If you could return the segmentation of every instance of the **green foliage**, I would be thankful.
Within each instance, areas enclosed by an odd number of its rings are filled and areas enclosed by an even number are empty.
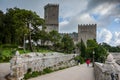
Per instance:
[[[33,70],[31,68],[28,68],[27,73],[29,73]]]
[[[49,68],[45,68],[42,72],[35,71],[31,72],[31,68],[28,69],[26,74],[24,74],[24,79],[28,79],[34,77],[36,77],[40,75],[49,73],[53,72],[53,70]]]
[[[79,60],[82,65],[85,61],[84,58],[79,55],[80,56],[77,56],[73,59],[76,59],[74,60],[78,62]]]
[[[82,39],[80,40],[82,41],[77,44],[76,45],[79,50],[81,53],[80,52],[81,57],[85,58],[86,54],[86,47]]]
[[[86,54],[87,54],[86,58],[91,58],[92,60],[93,54],[93,50],[94,52],[97,47],[98,47],[98,43],[94,40],[87,40],[87,49]]]
[[[110,46],[110,45],[106,43],[102,43],[102,46],[107,50],[110,52],[120,52],[120,47],[119,46],[113,47],[115,46]]]
[[[1,45],[0,48],[0,62],[9,62],[9,61],[11,58],[15,53],[14,48],[16,48],[16,45],[6,44],[5,45]]]
[[[31,68],[28,69],[26,74],[24,74],[24,79],[26,80],[30,78],[39,76],[45,74],[53,72],[53,71],[51,68],[46,68],[42,70],[44,71],[37,72],[39,71],[35,71],[31,72]],[[55,70],[54,71],[63,70],[61,69],[69,68],[67,67],[60,67],[59,69]]]
[[[75,46],[72,38],[68,35],[64,35],[61,42],[62,46],[61,46],[64,52],[66,53],[70,53],[74,50]]]
[[[32,71],[31,77],[36,77],[40,75],[40,72],[36,71],[34,71],[33,73]]]
[[[7,62],[11,59],[12,55],[12,51],[11,51],[8,49],[3,49],[5,50],[1,49],[0,50],[0,62]]]
[[[44,74],[53,72],[53,70],[49,68],[45,68],[45,70],[44,68],[42,73]]]
[[[100,44],[99,44],[97,48],[95,50],[95,59],[96,61],[104,63],[106,58],[108,54],[105,48]]]
[[[0,47],[4,48],[17,48],[19,46],[12,44],[5,44]]]
[[[79,56],[80,63],[83,64],[85,61],[83,57]]]
[[[92,50],[92,53],[93,51],[98,45],[96,41],[94,40],[87,40],[87,48],[88,50]]]
[[[60,34],[56,31],[52,30],[54,31],[52,31],[48,34],[50,34],[50,41],[54,44],[58,44],[56,43],[60,42],[60,38],[61,38]]]
[[[24,78],[25,80],[31,78],[31,74],[30,73],[26,73],[25,75],[24,73]]]
[[[37,33],[39,30],[38,26],[44,26],[44,20],[37,15],[36,13],[29,10],[22,9],[16,8],[11,8],[7,9],[7,10],[6,14],[3,14],[0,10],[0,18],[3,18],[1,19],[0,19],[0,23],[2,22],[5,25],[0,24],[0,30],[1,28],[2,33],[0,35],[1,36],[0,43],[5,44],[16,44],[22,46],[23,46],[24,41],[23,39],[25,36],[26,34],[26,39],[30,40],[29,41],[29,48],[32,52],[33,50],[31,40],[31,35]]]
[[[81,42],[77,44],[77,46],[81,52],[80,56],[82,61],[88,59],[88,58],[92,60],[93,59],[93,55],[94,55],[94,59],[95,61],[104,63],[106,58],[108,54],[107,55],[107,50],[100,44],[99,44],[94,40],[88,40],[87,43],[87,48],[81,39]],[[95,53],[96,54],[93,54],[93,50]],[[78,59],[80,60],[79,56]]]

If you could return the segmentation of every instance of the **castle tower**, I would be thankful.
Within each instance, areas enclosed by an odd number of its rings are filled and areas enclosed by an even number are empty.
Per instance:
[[[89,24],[85,25],[78,25],[78,39],[79,43],[81,40],[81,38],[86,45],[87,40],[92,39],[96,39],[96,26],[98,25],[94,24]]]
[[[58,20],[59,14],[59,5],[57,4],[47,4],[44,8],[44,12],[45,10],[44,15],[44,16],[46,27],[46,31],[49,32],[53,30],[54,30],[58,31],[59,29],[59,18]]]

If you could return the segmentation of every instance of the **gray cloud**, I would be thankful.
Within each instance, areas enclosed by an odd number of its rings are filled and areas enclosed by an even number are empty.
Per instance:
[[[89,0],[88,3],[89,3],[87,7],[87,9],[91,10],[91,9],[95,8],[95,7],[106,3],[111,4],[116,4],[120,3],[120,0]]]

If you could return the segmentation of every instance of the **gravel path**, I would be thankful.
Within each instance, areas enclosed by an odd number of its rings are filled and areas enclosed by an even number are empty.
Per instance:
[[[48,74],[40,76],[35,78],[29,79],[30,80],[95,80],[94,75],[93,68],[91,66],[89,67],[88,68],[86,64],[83,64],[79,66],[76,66],[62,70],[58,71]]]
[[[6,75],[10,73],[10,63],[0,63],[0,80],[6,80],[4,78]]]

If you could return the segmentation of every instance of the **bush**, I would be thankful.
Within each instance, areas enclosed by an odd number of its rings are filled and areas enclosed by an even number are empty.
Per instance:
[[[32,77],[36,77],[40,75],[52,72],[54,71],[49,68],[46,68],[41,72],[36,71],[32,72],[30,71],[32,71],[30,67],[27,71],[28,72],[24,75],[24,79],[28,79]]]
[[[74,58],[76,62],[77,61],[79,60],[82,65],[84,62],[85,62],[83,58],[84,57],[78,56],[77,56]]]
[[[84,57],[79,56],[80,62],[82,64],[85,62],[83,58]]]
[[[10,58],[11,60],[12,54],[12,53],[10,49],[6,49],[0,48],[0,62],[9,62]]]
[[[29,73],[33,70],[30,68],[29,68],[27,69],[27,73]]]
[[[24,73],[24,79],[28,79],[31,78],[31,74],[30,73],[26,73],[25,75]]]
[[[9,44],[5,44],[1,46],[3,47],[1,48],[17,48],[18,46],[17,45]]]
[[[32,71],[31,77],[36,77],[41,74],[39,73],[41,72],[36,71],[34,71],[33,73]]]
[[[43,74],[49,73],[54,71],[53,70],[49,68],[45,68],[43,71]]]

